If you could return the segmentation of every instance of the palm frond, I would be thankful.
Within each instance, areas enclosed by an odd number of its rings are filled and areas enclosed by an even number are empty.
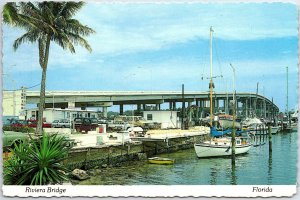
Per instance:
[[[28,32],[24,34],[20,37],[15,40],[13,46],[14,50],[17,50],[19,46],[23,43],[28,42],[32,43],[36,42],[39,38],[39,33],[35,31],[30,31],[32,32]]]
[[[61,32],[57,33],[59,34],[53,36],[52,39],[52,41],[56,42],[59,46],[61,46],[64,50],[67,49],[72,53],[75,53],[75,49],[72,43],[65,33]]]
[[[69,19],[67,20],[66,21],[66,25],[65,29],[67,29],[67,30],[76,34],[79,34],[83,36],[87,36],[96,32],[91,28],[87,26],[82,25],[78,20],[74,19]]]
[[[8,2],[10,3],[6,3],[3,8],[3,17],[4,23],[11,24],[9,25],[15,26],[18,22],[19,18],[18,17],[18,11],[16,7],[16,3],[14,2]]]
[[[83,47],[89,51],[90,52],[92,52],[92,48],[91,47],[86,40],[82,37],[80,35],[69,32],[65,33],[69,36],[68,37],[72,42],[73,43],[76,45],[79,45]]]
[[[63,16],[67,19],[72,17],[73,16],[82,8],[85,3],[81,1],[79,2],[67,2],[63,4],[60,4],[61,10],[56,14],[59,16]]]

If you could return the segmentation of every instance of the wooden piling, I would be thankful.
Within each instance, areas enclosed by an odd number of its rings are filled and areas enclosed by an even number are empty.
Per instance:
[[[235,150],[236,146],[235,143],[236,143],[235,139],[236,131],[235,127],[233,127],[232,136],[232,165],[235,165]]]
[[[235,137],[236,133],[235,122],[236,119],[235,118],[236,114],[234,113],[236,112],[235,105],[235,98],[232,99],[234,99],[233,108],[233,122],[232,126],[233,124],[232,131],[232,138],[231,142],[232,146],[232,164],[234,167],[235,163],[235,152],[236,144]]]
[[[272,152],[272,130],[270,124],[268,127],[269,144],[269,154],[273,153]]]
[[[262,138],[262,129],[263,127],[259,125],[259,137],[260,139],[259,140],[261,145],[262,141],[261,143],[262,139],[261,136]]]

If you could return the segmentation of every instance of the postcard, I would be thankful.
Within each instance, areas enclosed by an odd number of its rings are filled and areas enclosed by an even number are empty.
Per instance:
[[[240,2],[201,1],[152,1],[19,1],[2,3],[2,143],[3,197],[295,197],[297,192],[298,130],[299,5],[294,0],[286,3],[275,1]]]

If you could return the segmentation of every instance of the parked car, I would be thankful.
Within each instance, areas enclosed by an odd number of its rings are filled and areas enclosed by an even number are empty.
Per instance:
[[[29,125],[27,120],[17,120],[13,122],[10,126],[15,127],[24,127]]]
[[[151,129],[152,129],[156,128],[155,124],[152,122],[145,120],[143,117],[139,116],[132,116],[120,115],[114,118],[114,123],[121,121],[122,122],[126,122],[130,124],[132,124],[137,127],[140,127],[146,130]]]
[[[37,126],[37,120],[28,120],[28,126],[31,127],[36,128]],[[45,128],[51,128],[51,124],[49,123],[43,122],[43,123],[42,127]]]
[[[108,122],[109,121],[105,118],[100,118],[102,119],[98,119],[98,124],[107,124]]]
[[[83,132],[87,133],[87,132],[92,130],[96,130],[96,127],[98,127],[98,122],[96,118],[75,118],[74,121],[74,127],[77,132]]]
[[[58,120],[54,120],[51,125],[53,128],[70,128],[71,126],[70,120],[66,119],[62,119]]]
[[[133,126],[131,125],[127,122],[121,121],[115,121],[117,122],[108,123],[108,127],[107,125],[109,131],[114,131],[127,130],[131,127]]]

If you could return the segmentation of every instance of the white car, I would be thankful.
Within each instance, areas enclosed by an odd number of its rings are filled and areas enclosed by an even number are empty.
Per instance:
[[[71,124],[69,120],[67,119],[62,119],[58,120],[54,120],[52,123],[52,127],[55,128],[70,128],[71,126]]]

